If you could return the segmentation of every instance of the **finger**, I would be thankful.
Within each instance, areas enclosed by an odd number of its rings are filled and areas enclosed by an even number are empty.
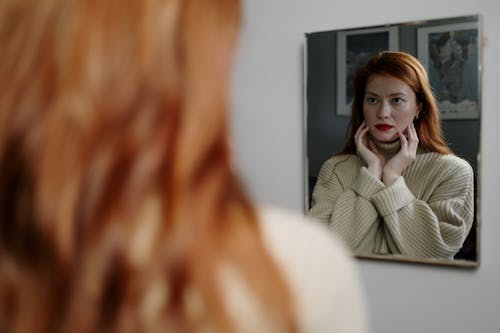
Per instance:
[[[359,136],[362,131],[362,130],[366,128],[366,125],[364,121],[363,121],[359,127],[358,128],[355,134],[355,138],[358,137],[359,137]]]
[[[365,127],[366,129],[366,123],[363,121],[358,128],[358,132],[362,131]]]
[[[357,139],[355,140],[358,140],[363,139],[366,134],[366,133],[368,130],[368,128],[367,127],[362,125],[362,127],[361,125],[357,132]]]
[[[418,134],[415,127],[414,123],[412,123],[411,126],[411,132],[413,140],[417,142],[418,143],[419,141]]]
[[[358,129],[354,136],[355,143],[356,141],[357,143],[360,134],[360,130]]]
[[[408,149],[412,152],[416,152],[419,142],[418,136],[415,129],[414,124],[411,124],[409,128],[409,142]]]
[[[374,142],[371,140],[368,141],[368,146],[370,150],[377,154],[379,153],[378,149]]]
[[[369,131],[368,127],[366,127],[362,130],[361,135],[361,139],[364,145],[367,145],[368,141],[368,135],[367,135]]]
[[[406,147],[408,143],[408,141],[406,137],[403,133],[402,131],[398,131],[398,132],[401,142],[402,147]]]
[[[418,137],[416,131],[416,130],[413,123],[409,125],[406,131],[407,133],[407,138],[409,142],[416,141],[418,141]]]

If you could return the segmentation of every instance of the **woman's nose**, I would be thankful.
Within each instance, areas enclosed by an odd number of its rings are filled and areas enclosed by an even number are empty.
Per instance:
[[[387,102],[383,102],[379,104],[379,107],[377,111],[377,116],[380,118],[387,118],[390,116],[391,112],[391,108],[389,103]]]

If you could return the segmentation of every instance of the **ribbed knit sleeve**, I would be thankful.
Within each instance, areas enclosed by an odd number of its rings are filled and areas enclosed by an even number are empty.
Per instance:
[[[436,154],[425,154],[418,160],[409,173],[404,174],[391,186],[379,192],[372,197],[372,201],[385,222],[391,253],[399,253],[413,257],[436,258],[452,258],[460,249],[472,225],[474,212],[473,208],[474,194],[472,169],[468,163],[454,156],[447,156],[436,158]],[[418,200],[406,185],[406,181],[413,183],[413,192],[420,194]],[[434,170],[422,167],[427,165],[433,165]]]
[[[340,237],[346,245],[355,251],[369,251],[373,249],[377,252],[387,253],[386,247],[380,228],[380,217],[371,199],[374,194],[385,188],[382,182],[373,177],[355,156],[344,156],[331,157],[322,167],[312,195],[312,207],[308,215],[329,224],[330,229]]]
[[[471,227],[474,214],[474,193],[472,168],[467,162],[453,155],[443,155],[435,153],[419,154],[416,159],[391,186],[386,187],[382,182],[371,175],[356,156],[336,156],[324,163],[313,192],[312,205],[309,215],[329,224],[330,228],[357,254],[403,254],[411,257],[430,258],[452,258],[460,249]]]

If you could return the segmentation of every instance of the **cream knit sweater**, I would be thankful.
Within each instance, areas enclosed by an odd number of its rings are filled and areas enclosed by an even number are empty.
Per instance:
[[[310,215],[325,223],[357,254],[400,254],[412,257],[425,258],[452,258],[460,249],[473,223],[474,197],[473,172],[471,167],[466,161],[455,156],[424,152],[420,147],[416,159],[391,186],[386,186],[368,172],[361,159],[355,155],[338,155],[327,160],[322,167],[313,194]],[[401,149],[399,140],[394,143],[376,145],[387,161]]]

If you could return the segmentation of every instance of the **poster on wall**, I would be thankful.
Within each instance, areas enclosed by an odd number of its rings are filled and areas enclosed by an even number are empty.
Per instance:
[[[468,22],[464,23],[432,26],[419,28],[417,33],[418,47],[418,57],[428,72],[431,85],[436,96],[442,119],[474,119],[479,117],[479,86],[478,69],[479,65],[478,44],[478,22]]]

